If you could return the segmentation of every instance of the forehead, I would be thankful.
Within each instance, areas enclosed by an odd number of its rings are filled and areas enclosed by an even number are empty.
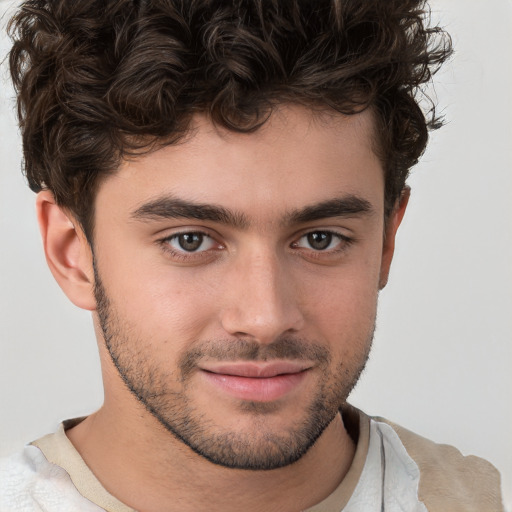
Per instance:
[[[180,143],[165,147],[147,155],[123,162],[118,171],[100,185],[96,202],[96,221],[101,221],[102,208],[115,208],[119,212],[128,215],[148,202],[166,196],[203,203],[220,205],[256,217],[276,217],[280,213],[348,194],[354,194],[371,202],[376,211],[383,209],[384,178],[381,165],[373,149],[373,119],[370,111],[350,116],[314,112],[302,107],[288,106],[277,109],[263,126],[251,133],[236,133],[215,126],[204,114],[193,117],[189,133]]]

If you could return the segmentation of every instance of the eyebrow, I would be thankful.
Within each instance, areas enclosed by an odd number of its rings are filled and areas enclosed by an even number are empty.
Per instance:
[[[250,224],[248,217],[244,213],[234,211],[218,205],[199,203],[171,197],[163,196],[144,204],[131,213],[131,217],[136,220],[147,221],[163,219],[193,219],[203,221],[209,221],[224,224],[241,230],[247,229]],[[369,201],[358,196],[350,194],[342,197],[332,199],[287,212],[282,219],[283,224],[299,224],[328,218],[361,216],[374,214],[375,210]]]
[[[145,204],[134,211],[131,215],[132,218],[140,220],[177,219],[181,218],[186,219],[194,219],[204,221],[210,221],[228,225],[240,229],[244,229],[248,227],[249,223],[247,217],[242,213],[235,212],[222,206],[192,202],[170,197],[160,197]]]
[[[292,211],[286,215],[286,220],[292,224],[299,224],[323,219],[341,217],[350,217],[372,215],[376,212],[371,203],[365,199],[352,194],[337,198],[327,200],[323,202]]]

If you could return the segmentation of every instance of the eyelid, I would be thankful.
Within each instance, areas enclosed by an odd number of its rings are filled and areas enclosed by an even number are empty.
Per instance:
[[[185,263],[200,263],[213,256],[216,251],[224,248],[224,244],[220,243],[217,239],[219,237],[214,236],[204,228],[182,227],[156,240],[156,242],[169,257],[179,262],[181,261]],[[210,239],[213,243],[213,247],[197,251],[187,251],[173,247],[169,242],[184,234],[199,234]]]
[[[168,256],[175,260],[193,264],[200,264],[209,260],[217,257],[222,250],[226,248],[225,244],[218,241],[219,237],[218,233],[212,234],[210,229],[202,227],[193,227],[181,226],[175,231],[171,232],[155,241]],[[357,240],[351,235],[344,234],[343,229],[337,227],[333,228],[329,227],[325,228],[319,227],[314,228],[310,227],[295,234],[289,247],[296,250],[308,259],[312,258],[320,260],[339,255],[348,249]],[[213,245],[203,250],[187,251],[184,249],[175,248],[168,242],[184,234],[199,234],[210,239]],[[311,247],[303,247],[298,245],[300,240],[312,233],[328,233],[339,240],[335,247],[328,249],[315,249]]]
[[[342,230],[335,228],[311,228],[304,230],[302,230],[297,234],[293,237],[294,241],[297,241],[311,234],[316,233],[327,233],[346,241],[352,240],[355,238],[352,236],[347,234]]]
[[[336,229],[328,228],[318,228],[314,229],[309,229],[300,233],[300,235],[296,236],[291,245],[292,248],[297,249],[302,253],[307,252],[311,257],[318,258],[327,257],[337,255],[345,251],[356,241],[354,237],[345,234]],[[305,237],[314,233],[327,233],[338,239],[338,242],[334,248],[319,250],[309,247],[298,246],[299,241]]]
[[[174,226],[170,225],[164,228],[159,230],[153,234],[157,241],[163,241],[179,235],[188,234],[201,234],[209,237],[217,241],[222,237],[216,230],[204,225],[184,224],[181,223]]]
[[[193,232],[176,233],[168,237],[166,241],[175,251],[186,254],[196,254],[204,252],[212,248],[215,243],[215,241],[212,237],[205,233],[195,231]],[[172,245],[172,242],[177,241],[179,246],[179,238],[184,235],[198,235],[202,237],[200,247],[207,241],[209,241],[207,248],[188,251],[185,249]]]

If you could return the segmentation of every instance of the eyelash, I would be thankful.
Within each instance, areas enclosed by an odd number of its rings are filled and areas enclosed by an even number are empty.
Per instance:
[[[170,243],[172,240],[177,239],[181,236],[186,235],[200,235],[206,238],[213,240],[219,248],[219,249],[225,247],[221,244],[217,243],[211,235],[203,231],[197,230],[189,230],[176,233],[159,240],[158,241],[164,251],[170,254],[174,259],[182,261],[193,261],[197,259],[204,259],[206,255],[210,250],[200,251],[197,252],[193,251],[188,252],[184,250],[180,251],[173,249]]]
[[[177,232],[158,241],[164,251],[170,254],[174,259],[182,261],[191,261],[203,259],[212,251],[220,250],[225,247],[216,241],[210,234],[199,230]],[[329,235],[339,240],[338,247],[328,250],[315,250],[310,247],[308,257],[318,259],[323,257],[339,255],[348,249],[355,241],[355,239],[335,231],[327,229],[319,229],[303,233],[296,241],[291,243],[289,247],[300,249],[298,245],[299,241],[309,235],[317,233],[321,233]],[[217,245],[217,249],[208,249],[201,251],[182,251],[176,250],[171,247],[170,242],[184,235],[200,235],[211,240]]]
[[[307,253],[305,255],[301,250],[300,254],[305,258],[311,260],[318,260],[329,261],[329,258],[335,258],[341,255],[349,249],[349,248],[356,240],[352,238],[333,230],[325,229],[319,229],[306,232],[299,237],[297,241],[292,243],[291,246],[295,246],[299,249],[298,244],[300,240],[313,234],[318,233],[327,234],[339,240],[334,249],[316,250],[312,248],[306,249]]]

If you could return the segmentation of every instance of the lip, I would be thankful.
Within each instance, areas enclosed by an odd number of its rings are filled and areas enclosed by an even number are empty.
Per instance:
[[[242,400],[261,402],[269,402],[277,400],[294,391],[303,382],[312,366],[302,362],[280,361],[265,363],[250,363],[246,362],[234,363],[223,363],[204,365],[201,369],[201,374],[207,381],[221,392]]]
[[[201,369],[213,373],[234,376],[253,378],[265,378],[274,377],[279,375],[299,373],[311,367],[313,365],[302,362],[288,361],[276,361],[256,363],[242,361],[244,362],[214,363],[202,365]]]

